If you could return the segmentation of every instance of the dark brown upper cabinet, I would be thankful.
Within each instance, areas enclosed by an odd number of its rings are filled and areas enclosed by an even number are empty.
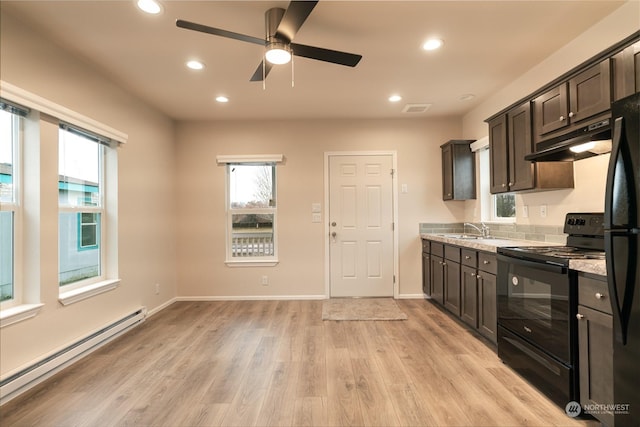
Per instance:
[[[540,95],[533,100],[534,108],[534,142],[542,141],[565,133],[575,127],[583,126],[602,119],[609,112],[612,99],[611,92],[611,59],[607,58],[596,65],[592,66],[566,81]]]
[[[490,166],[490,192],[494,194],[507,192],[557,189],[574,187],[573,166],[571,162],[533,163],[524,159],[525,155],[530,154],[533,150],[534,144],[532,138],[531,113],[531,105],[528,101],[518,106],[513,108],[502,115],[496,117],[489,122]]]
[[[612,57],[613,77],[613,102],[640,91],[640,41],[621,51]]]
[[[475,153],[471,152],[470,144],[475,140],[451,140],[441,146],[442,156],[442,172],[443,194],[443,200],[467,200],[476,198],[475,171]]]

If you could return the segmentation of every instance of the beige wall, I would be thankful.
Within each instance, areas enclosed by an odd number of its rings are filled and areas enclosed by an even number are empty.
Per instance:
[[[413,295],[421,293],[420,254],[418,227],[419,222],[455,221],[464,214],[464,202],[444,203],[441,198],[440,145],[460,133],[459,120],[386,120],[364,121],[330,120],[326,121],[238,122],[184,122],[177,126],[177,156],[179,220],[178,239],[178,295],[187,297],[316,296],[325,294],[324,273],[324,223],[311,223],[311,203],[323,203],[323,220],[328,207],[324,205],[324,152],[343,151],[396,150],[398,166],[398,185],[407,184],[408,193],[399,195],[399,254],[400,294]],[[287,160],[278,169],[278,212],[279,264],[274,267],[225,267],[225,167],[216,165],[216,156],[225,154],[283,154]],[[261,286],[261,275],[269,275],[269,286]]]
[[[41,229],[39,234],[41,258],[37,293],[45,304],[39,316],[0,329],[0,368],[3,375],[108,324],[135,308],[145,306],[152,311],[176,296],[175,255],[174,146],[173,123],[161,114],[148,107],[102,76],[95,68],[41,37],[3,11],[1,15],[0,53],[0,75],[3,80],[128,134],[129,142],[119,150],[119,272],[123,282],[117,289],[66,307],[57,301],[57,197],[55,180],[49,187],[55,193],[41,196]],[[57,126],[42,121],[42,176],[57,178]],[[162,285],[160,295],[154,295],[154,283]]]
[[[640,29],[640,1],[631,0],[572,41],[515,81],[508,84],[500,91],[463,117],[463,134],[465,138],[479,138],[488,135],[488,128],[484,120],[534,91],[612,45],[629,36]],[[604,207],[604,193],[608,154],[594,159],[574,162],[575,189],[524,194],[516,196],[517,214],[517,222],[522,224],[553,225],[562,225],[567,212],[603,211]],[[467,202],[466,218],[478,221],[480,216],[474,217],[474,212],[481,212],[476,202]],[[540,205],[548,205],[548,213],[546,219],[540,216]],[[526,204],[529,208],[529,218],[522,218],[522,208]]]

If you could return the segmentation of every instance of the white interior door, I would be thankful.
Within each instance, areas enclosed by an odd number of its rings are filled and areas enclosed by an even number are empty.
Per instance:
[[[329,157],[329,213],[330,297],[368,297],[393,296],[394,257],[393,246],[394,237],[392,176],[393,160],[392,155],[335,155]]]

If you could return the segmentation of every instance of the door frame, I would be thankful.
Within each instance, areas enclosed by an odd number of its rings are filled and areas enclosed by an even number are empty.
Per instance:
[[[398,200],[397,177],[398,173],[397,162],[397,150],[382,150],[378,151],[332,151],[324,153],[324,230],[325,260],[324,265],[325,299],[330,299],[330,280],[331,276],[330,263],[330,227],[328,214],[329,214],[330,187],[329,176],[330,157],[360,156],[383,155],[392,157],[392,198],[393,224],[394,224],[392,241],[393,247],[393,274],[394,278],[393,287],[393,296],[396,300],[399,295],[399,285],[400,281],[399,270],[398,247]]]

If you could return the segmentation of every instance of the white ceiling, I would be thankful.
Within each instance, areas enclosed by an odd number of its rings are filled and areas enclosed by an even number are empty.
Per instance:
[[[249,82],[263,55],[261,46],[177,28],[174,23],[178,18],[257,37],[264,37],[264,12],[272,7],[287,8],[287,1],[163,1],[164,12],[156,16],[146,15],[136,8],[134,1],[1,1],[1,11],[32,26],[46,36],[92,63],[111,79],[176,120],[231,119],[351,118],[434,117],[464,114],[504,85],[512,81],[621,5],[624,1],[320,1],[293,40],[298,43],[361,54],[363,58],[357,67],[352,68],[301,58],[294,60],[295,87],[291,87],[292,71],[289,65],[275,67],[267,78],[265,91],[260,82]],[[420,47],[429,36],[441,37],[446,43],[440,51],[426,52]],[[425,113],[401,113],[407,103],[433,104]],[[192,57],[204,61],[208,67],[202,71],[188,70],[183,64]],[[393,93],[400,94],[404,99],[394,105],[386,100]],[[231,99],[227,104],[215,103],[214,98],[222,93]],[[460,96],[469,93],[476,94],[472,101],[460,101]]]

